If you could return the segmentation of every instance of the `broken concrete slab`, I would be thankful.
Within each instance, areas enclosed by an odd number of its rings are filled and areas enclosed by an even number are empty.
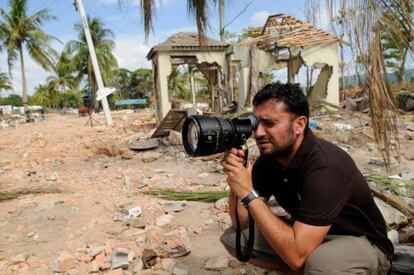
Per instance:
[[[131,251],[127,249],[119,247],[113,250],[111,256],[111,267],[112,269],[116,269],[120,268],[124,270],[127,270],[129,267],[129,262],[128,255],[129,255]]]

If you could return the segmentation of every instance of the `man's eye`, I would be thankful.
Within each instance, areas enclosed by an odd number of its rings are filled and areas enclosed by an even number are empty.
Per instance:
[[[271,127],[275,125],[277,123],[270,121],[265,121],[263,122],[266,127]]]

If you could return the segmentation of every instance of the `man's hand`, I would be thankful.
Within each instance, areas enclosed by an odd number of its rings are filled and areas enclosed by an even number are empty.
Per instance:
[[[253,191],[253,188],[251,176],[252,165],[248,162],[247,168],[243,166],[244,150],[239,150],[232,148],[225,156],[221,163],[227,176],[227,181],[234,195],[235,195],[239,198],[243,198]]]

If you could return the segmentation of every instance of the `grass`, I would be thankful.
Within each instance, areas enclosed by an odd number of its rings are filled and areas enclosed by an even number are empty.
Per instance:
[[[44,194],[61,193],[62,191],[56,188],[26,188],[22,189],[9,191],[0,191],[0,202],[15,199],[21,196],[32,194]]]
[[[220,199],[228,197],[228,191],[212,191],[200,192],[180,191],[176,191],[168,189],[157,189],[146,192],[146,194],[156,196],[163,199],[170,200],[180,201],[181,200],[193,201],[208,202],[214,202]]]

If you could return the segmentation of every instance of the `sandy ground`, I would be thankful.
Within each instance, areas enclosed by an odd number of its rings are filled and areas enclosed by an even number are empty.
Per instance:
[[[136,134],[145,135],[152,126],[152,112],[144,110],[138,113],[126,112],[113,112],[114,125],[108,129],[103,124],[103,114],[94,116],[100,125],[93,127],[87,124],[88,117],[48,115],[45,121],[28,124],[19,124],[11,128],[0,129],[0,192],[29,192],[13,199],[0,201],[0,274],[53,274],[53,263],[63,250],[76,258],[75,267],[68,274],[84,274],[89,272],[91,263],[79,259],[82,249],[86,246],[104,245],[109,246],[122,242],[138,240],[143,233],[143,229],[125,228],[121,231],[113,216],[122,210],[140,206],[142,210],[142,218],[147,225],[153,225],[156,218],[164,214],[163,208],[164,200],[143,194],[151,188],[165,188],[196,191],[222,190],[226,188],[225,177],[218,167],[218,160],[206,161],[185,157],[180,146],[168,146],[163,144],[150,152],[160,153],[153,161],[148,162],[148,152],[133,152],[127,149],[127,141]],[[180,226],[186,229],[192,246],[191,253],[186,256],[174,259],[177,267],[188,271],[188,274],[242,274],[246,269],[249,274],[262,274],[263,270],[243,265],[216,271],[206,271],[204,266],[208,259],[214,257],[230,257],[219,242],[219,237],[228,222],[227,214],[215,208],[213,203],[189,202],[182,212],[174,213],[175,219],[163,229],[167,232]],[[368,164],[370,158],[378,155],[368,127],[361,127],[345,140],[340,140],[349,134],[326,130],[320,134],[334,139],[336,143],[346,148],[363,171],[383,172],[383,167]],[[402,156],[400,165],[390,172],[413,171],[414,142],[405,138],[402,133]],[[322,126],[332,130],[331,122],[321,120]],[[133,274],[132,266],[125,274]],[[414,119],[408,118],[409,124]]]

